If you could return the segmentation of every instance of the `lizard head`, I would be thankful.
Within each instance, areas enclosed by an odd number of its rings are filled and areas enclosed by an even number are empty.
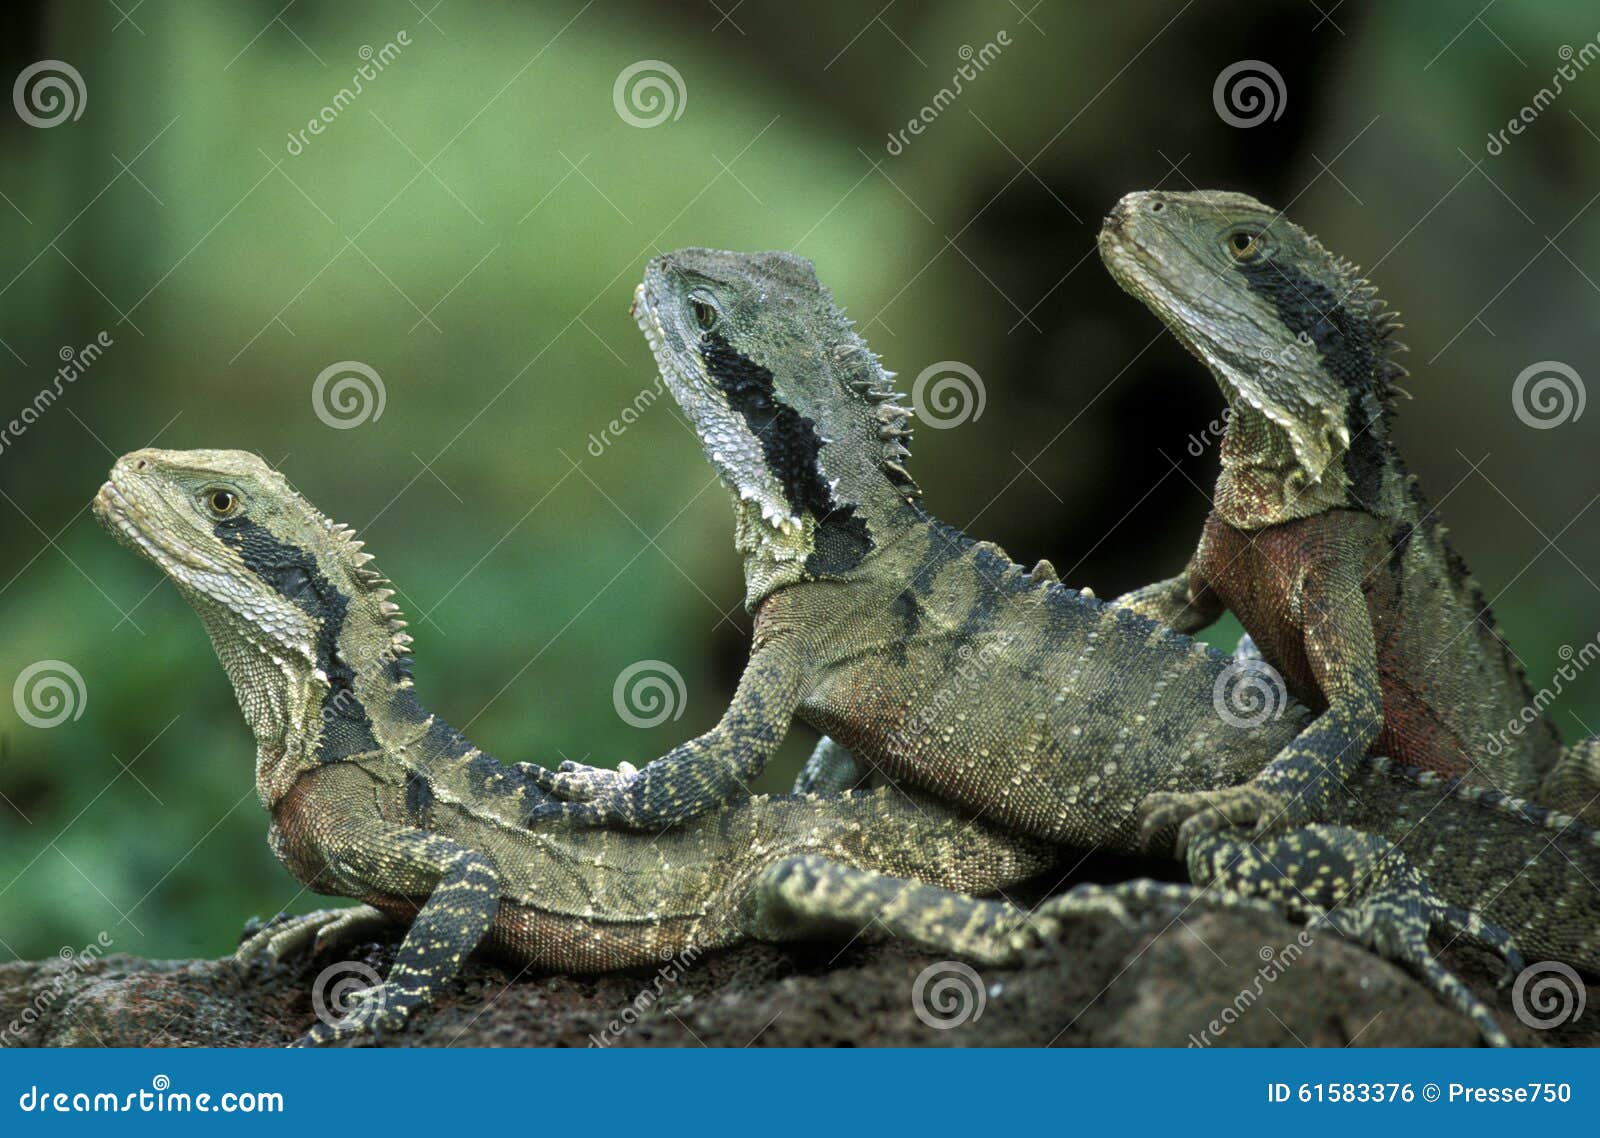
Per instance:
[[[242,451],[144,449],[119,458],[93,502],[97,518],[118,540],[162,569],[202,619],[258,737],[281,734],[304,709],[295,700],[318,699],[353,676],[353,669],[371,663],[400,676],[409,639],[386,581],[367,564],[372,560],[347,527],[332,523],[291,487],[286,478],[256,456]]]
[[[1330,253],[1308,233],[1256,199],[1239,193],[1148,191],[1125,195],[1106,219],[1099,236],[1099,253],[1118,284],[1157,314],[1184,346],[1212,371],[1234,411],[1251,410],[1279,428],[1288,439],[1296,468],[1292,480],[1315,485],[1339,461],[1368,416],[1387,406],[1390,382],[1405,372],[1386,358],[1395,318],[1354,266]]]
[[[906,469],[909,413],[890,388],[892,373],[885,372],[819,280],[810,261],[782,252],[749,254],[689,248],[651,260],[631,309],[648,341],[666,385],[689,418],[716,470],[741,505],[741,548],[756,540],[770,553],[779,549],[811,575],[848,570],[873,548],[875,528],[887,523],[919,491]]]

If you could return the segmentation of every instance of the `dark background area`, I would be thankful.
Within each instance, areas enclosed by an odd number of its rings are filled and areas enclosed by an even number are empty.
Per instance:
[[[154,955],[214,954],[230,947],[245,916],[314,907],[269,855],[251,781],[253,746],[199,625],[171,586],[99,531],[85,508],[115,455],[145,445],[249,448],[276,462],[323,511],[362,530],[412,619],[423,698],[505,760],[643,762],[716,721],[743,663],[749,627],[726,499],[670,401],[657,401],[596,456],[589,442],[654,382],[653,363],[625,310],[647,257],[671,247],[790,248],[810,258],[903,385],[939,361],[962,361],[982,377],[984,412],[956,428],[920,430],[912,466],[935,513],[1106,596],[1175,572],[1194,545],[1216,461],[1187,447],[1223,405],[1209,377],[1104,273],[1092,248],[1099,220],[1124,191],[1227,187],[1261,196],[1365,267],[1406,318],[1412,375],[1397,434],[1536,683],[1597,631],[1596,413],[1541,431],[1513,413],[1512,381],[1532,363],[1555,360],[1592,379],[1600,269],[1600,71],[1580,73],[1495,155],[1486,145],[1600,29],[1592,3],[1406,3],[895,3],[890,5],[707,3],[164,3],[8,4],[0,18],[0,80],[57,59],[82,76],[81,115],[44,128],[0,112],[0,425],[30,405],[64,358],[104,333],[112,346],[23,432],[0,440],[0,690],[41,660],[67,663],[84,681],[65,722],[39,728],[0,698],[0,952],[35,958],[109,934],[118,949]],[[312,407],[312,382],[329,365],[352,359],[382,376],[383,415],[335,430]],[[665,661],[685,682],[679,717],[639,730],[612,705],[616,677],[639,660]],[[640,60],[664,60],[682,79],[676,116],[648,129],[627,123],[612,102],[618,74]],[[1212,87],[1224,68],[1252,59],[1281,76],[1278,116],[1241,128],[1219,115]],[[410,42],[296,154],[288,137],[335,100],[364,58],[404,30]],[[1009,42],[898,155],[887,142],[1002,30]],[[1551,708],[1569,738],[1600,725],[1600,677],[1581,677]],[[814,737],[798,728],[763,787],[784,788]]]

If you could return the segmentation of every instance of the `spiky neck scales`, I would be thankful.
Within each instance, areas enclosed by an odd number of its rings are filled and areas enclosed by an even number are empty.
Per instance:
[[[1214,191],[1188,193],[1144,192],[1125,196],[1107,218],[1099,239],[1101,254],[1119,284],[1147,305],[1212,373],[1229,402],[1230,416],[1222,447],[1223,469],[1216,506],[1225,519],[1244,528],[1258,528],[1345,505],[1376,510],[1384,493],[1382,473],[1391,466],[1386,429],[1395,380],[1405,372],[1390,359],[1395,319],[1353,264],[1334,256],[1303,230],[1247,195]]]
[[[1389,436],[1395,381],[1405,371],[1389,358],[1396,318],[1350,262],[1336,261],[1331,281],[1325,281],[1284,256],[1235,266],[1250,291],[1270,303],[1280,322],[1278,352],[1269,354],[1248,376],[1216,375],[1229,403],[1230,417],[1221,446],[1222,476],[1218,489],[1218,508],[1245,527],[1300,517],[1342,505],[1380,512],[1385,494],[1384,474],[1395,466]],[[1332,389],[1339,394],[1321,405],[1310,405],[1298,397],[1300,392]],[[1300,441],[1311,431],[1320,435],[1318,448],[1306,448]],[[1307,465],[1307,449],[1320,458],[1319,466]]]
[[[775,589],[800,581],[844,578],[906,525],[917,488],[907,469],[910,412],[891,389],[891,379],[819,282],[809,263],[785,253],[747,254],[685,249],[653,261],[635,297],[635,313],[670,390],[691,421],[711,462],[736,500],[736,544],[745,557],[747,606],[753,608]]]
[[[410,639],[389,585],[348,527],[332,523],[301,498],[279,473],[244,452],[146,450],[120,459],[94,502],[97,515],[112,534],[166,572],[202,620],[257,743],[257,785],[268,806],[308,767],[377,749],[373,718],[414,719],[408,657]]]
[[[412,704],[409,656],[410,637],[388,581],[370,565],[372,559],[348,527],[326,522],[326,540],[319,549],[290,543],[244,517],[216,522],[215,533],[267,587],[307,615],[310,640],[287,640],[246,614],[217,603],[196,604],[235,691],[258,746],[257,785],[264,804],[275,802],[301,772],[313,766],[380,749],[372,717]],[[420,722],[420,709],[406,718]]]
[[[825,353],[846,378],[829,429],[781,399],[771,370],[714,333],[707,333],[699,346],[708,375],[759,443],[764,474],[781,489],[783,510],[777,515],[756,496],[735,492],[736,546],[744,556],[748,606],[752,608],[778,587],[801,580],[846,577],[904,524],[904,504],[919,492],[903,464],[909,456],[909,412],[889,386],[891,378],[859,341],[837,344]],[[837,446],[839,435],[857,435],[847,417],[861,419],[880,442],[877,464],[862,464],[859,449]]]

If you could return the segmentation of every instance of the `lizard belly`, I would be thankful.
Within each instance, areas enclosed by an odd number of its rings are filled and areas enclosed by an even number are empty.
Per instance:
[[[1323,711],[1329,703],[1309,665],[1304,630],[1294,610],[1293,595],[1303,580],[1319,586],[1318,576],[1337,580],[1335,566],[1359,566],[1363,599],[1373,630],[1384,717],[1383,726],[1369,753],[1384,755],[1406,764],[1448,774],[1469,774],[1474,761],[1468,743],[1474,721],[1494,688],[1481,663],[1477,636],[1444,627],[1440,595],[1418,596],[1420,578],[1399,563],[1386,565],[1388,548],[1377,532],[1377,519],[1351,511],[1332,511],[1258,530],[1241,530],[1214,516],[1208,519],[1197,569],[1250,634],[1269,663],[1280,672],[1291,695],[1314,710]]]
[[[1307,656],[1303,631],[1292,610],[1291,595],[1299,578],[1317,559],[1320,535],[1303,521],[1249,531],[1232,526],[1213,513],[1206,522],[1196,563],[1197,572],[1240,621],[1266,659],[1281,674],[1291,695],[1314,711],[1323,711],[1328,706],[1311,670]]]

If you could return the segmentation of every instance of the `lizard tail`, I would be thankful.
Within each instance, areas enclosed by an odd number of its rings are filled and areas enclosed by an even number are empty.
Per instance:
[[[1600,825],[1600,737],[1592,737],[1575,744],[1566,750],[1541,783],[1538,793],[1539,801],[1590,824]]]
[[[1593,973],[1600,973],[1600,894],[1590,882],[1600,881],[1600,831],[1567,813],[1486,788],[1466,785],[1454,778],[1374,757],[1350,784],[1350,799],[1330,821],[1384,837],[1401,851],[1448,904],[1507,931],[1530,961],[1554,959]]]

